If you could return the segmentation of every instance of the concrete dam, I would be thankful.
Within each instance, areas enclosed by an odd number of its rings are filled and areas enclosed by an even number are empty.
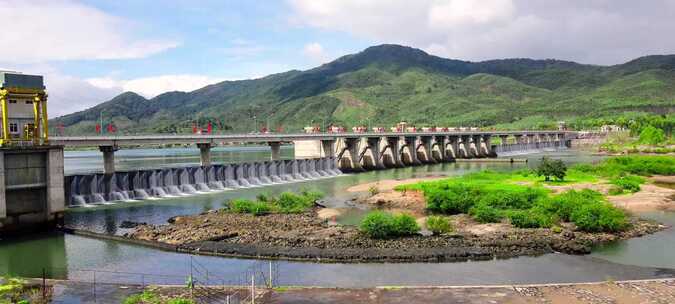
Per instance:
[[[499,154],[519,154],[567,147],[572,134],[568,132],[536,131],[507,131],[503,132],[452,132],[302,134],[222,135],[194,136],[145,136],[56,138],[54,142],[68,146],[98,146],[103,155],[104,173],[65,176],[65,197],[70,207],[89,206],[120,201],[177,196],[239,188],[260,186],[335,176],[345,172],[357,172],[447,162],[464,159],[495,157]],[[148,144],[195,143],[200,151],[200,166],[127,171],[116,171],[114,155],[121,145]],[[211,164],[210,150],[213,146],[225,143],[252,143],[267,144],[271,151],[271,161],[230,164]],[[281,143],[293,143],[295,160],[281,160],[279,151]],[[500,137],[500,144],[492,144],[492,137]]]
[[[336,176],[343,173],[336,167],[336,162],[334,158],[317,158],[313,159],[279,160],[233,164],[221,164],[202,166],[126,171],[120,171],[110,174],[97,173],[65,176],[65,183],[66,198],[70,207],[82,207],[105,204],[117,201],[139,200],[152,198],[173,197],[222,190],[278,184]]]

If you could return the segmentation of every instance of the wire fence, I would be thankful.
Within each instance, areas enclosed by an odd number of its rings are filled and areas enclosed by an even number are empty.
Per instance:
[[[242,270],[224,272],[209,268],[192,255],[190,257],[184,274],[168,274],[81,268],[70,267],[66,268],[55,267],[43,268],[41,273],[23,274],[6,273],[5,276],[13,276],[32,277],[31,285],[39,290],[38,296],[42,303],[48,303],[49,299],[54,303],[121,303],[123,299],[133,294],[140,293],[147,287],[151,285],[166,287],[173,286],[182,296],[187,292],[189,297],[200,303],[222,303],[227,304],[250,303],[263,303],[258,299],[265,289],[275,287],[279,279],[279,264],[275,261],[257,261]]]

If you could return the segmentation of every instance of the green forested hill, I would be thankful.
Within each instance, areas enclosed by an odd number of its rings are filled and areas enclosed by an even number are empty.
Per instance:
[[[446,59],[430,55],[417,49],[395,45],[382,45],[369,48],[359,53],[342,57],[332,62],[307,71],[291,71],[253,80],[227,81],[211,85],[192,92],[169,92],[148,100],[134,93],[127,92],[95,107],[54,119],[51,126],[63,125],[67,134],[93,133],[101,114],[106,121],[113,120],[121,133],[157,133],[190,132],[194,121],[202,125],[212,120],[218,131],[253,131],[256,120],[259,128],[268,124],[272,130],[280,127],[285,131],[297,131],[309,124],[336,124],[349,127],[361,124],[388,126],[402,120],[418,125],[465,126],[495,126],[501,128],[541,128],[553,126],[557,120],[618,116],[626,112],[647,112],[662,114],[675,113],[675,55],[642,57],[624,64],[612,66],[598,66],[555,60],[510,59],[473,62]]]

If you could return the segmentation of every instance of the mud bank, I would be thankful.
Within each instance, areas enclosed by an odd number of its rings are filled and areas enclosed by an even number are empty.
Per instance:
[[[507,224],[499,229],[484,229],[477,232],[473,223],[460,224],[455,232],[438,236],[415,236],[391,239],[371,239],[361,234],[356,227],[335,225],[318,217],[319,207],[301,214],[272,214],[261,216],[230,213],[222,210],[209,212],[198,215],[174,218],[169,225],[140,225],[126,237],[133,239],[174,245],[181,251],[215,255],[241,257],[256,257],[333,262],[433,262],[475,260],[512,257],[524,255],[536,255],[558,251],[573,254],[589,253],[594,245],[645,235],[666,228],[656,223],[634,219],[629,230],[619,233],[589,233],[574,231],[574,227],[567,225],[558,234],[550,229],[517,229]],[[457,223],[471,220],[458,218]]]

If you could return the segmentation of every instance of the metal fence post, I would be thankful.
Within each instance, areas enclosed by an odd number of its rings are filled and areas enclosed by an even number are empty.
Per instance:
[[[45,303],[46,303],[46,271],[44,267],[42,269],[42,298]]]
[[[255,304],[255,273],[254,273],[251,278],[251,304]]]
[[[94,303],[98,302],[97,301],[96,292],[96,272],[94,269],[93,274],[93,291]]]
[[[269,288],[272,288],[273,287],[272,272],[272,261],[269,261]]]

